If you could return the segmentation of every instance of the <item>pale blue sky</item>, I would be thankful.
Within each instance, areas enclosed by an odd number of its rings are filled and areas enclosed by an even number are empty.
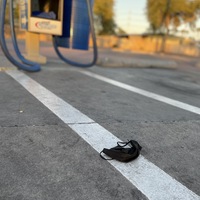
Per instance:
[[[146,0],[115,0],[115,21],[119,27],[120,27],[128,33],[131,34],[139,34],[143,33],[148,29],[149,25],[148,20],[147,22],[145,11],[146,13]],[[189,31],[190,32],[184,36],[187,37],[194,37],[192,38],[200,39],[200,33]],[[179,28],[180,33],[177,35],[182,35],[181,30],[189,30],[188,26],[189,25],[185,24]],[[200,27],[200,19],[197,24],[197,27]]]
[[[118,26],[125,30],[128,33],[143,33],[148,27],[148,23],[146,19],[145,12],[146,4],[146,0],[116,0],[115,7],[115,20]]]

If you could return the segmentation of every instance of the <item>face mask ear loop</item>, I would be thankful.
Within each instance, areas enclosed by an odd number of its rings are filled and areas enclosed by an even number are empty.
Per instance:
[[[124,147],[130,143],[130,141],[126,142],[117,142],[117,145],[121,147]]]
[[[105,160],[114,160],[111,158],[106,158],[102,156],[103,150],[100,152],[100,157]]]

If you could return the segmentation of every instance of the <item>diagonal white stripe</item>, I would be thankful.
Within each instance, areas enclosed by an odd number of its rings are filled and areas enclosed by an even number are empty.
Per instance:
[[[103,148],[107,148],[115,146],[117,141],[121,141],[118,138],[104,128],[82,113],[42,86],[38,83],[19,71],[6,71],[6,73],[12,77],[34,96],[36,98],[47,107],[70,127],[81,137],[93,147],[96,151],[100,152]],[[150,200],[181,200],[185,199],[190,200],[200,200],[200,197],[196,194],[174,179],[152,163],[146,159],[142,156],[139,156],[139,158],[133,162],[127,163],[122,163],[115,161],[109,161],[111,165],[112,165],[125,177],[134,185]]]
[[[106,82],[110,84],[124,89],[130,91],[144,96],[161,102],[168,104],[175,107],[180,108],[187,111],[200,115],[200,108],[175,100],[171,99],[167,97],[143,90],[127,84],[122,83],[100,75],[87,71],[80,70],[78,71],[86,75],[102,81]]]

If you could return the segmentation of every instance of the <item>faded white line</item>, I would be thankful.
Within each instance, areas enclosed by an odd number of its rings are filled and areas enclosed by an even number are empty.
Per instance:
[[[172,99],[167,97],[150,92],[146,91],[147,90],[140,89],[130,85],[105,77],[85,70],[79,70],[81,73],[94,78],[105,82],[118,87],[141,95],[158,101],[168,104],[175,107],[180,108],[187,111],[200,115],[200,108]]]
[[[70,127],[73,130],[88,143],[97,151],[100,152],[103,148],[107,148],[115,146],[117,141],[121,141],[118,138],[97,123],[63,100],[33,80],[23,73],[19,71],[6,71],[6,73],[15,79],[19,83],[36,98],[48,108]],[[109,161],[111,165],[112,165],[125,177],[135,186],[150,200],[180,200],[184,199],[193,200],[200,200],[200,196],[199,196],[180,183],[149,161],[142,156],[138,156],[140,157],[136,160],[129,163],[122,163],[115,161]]]

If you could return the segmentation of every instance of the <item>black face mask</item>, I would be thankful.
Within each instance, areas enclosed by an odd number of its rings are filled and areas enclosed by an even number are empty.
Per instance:
[[[131,140],[127,142],[117,142],[117,146],[110,149],[104,148],[100,153],[101,158],[105,159],[106,160],[110,160],[115,159],[122,162],[128,162],[137,158],[139,155],[142,148],[137,141]],[[107,158],[103,157],[102,153],[103,153],[110,157],[111,158]],[[128,145],[129,145],[129,147],[125,147]]]

